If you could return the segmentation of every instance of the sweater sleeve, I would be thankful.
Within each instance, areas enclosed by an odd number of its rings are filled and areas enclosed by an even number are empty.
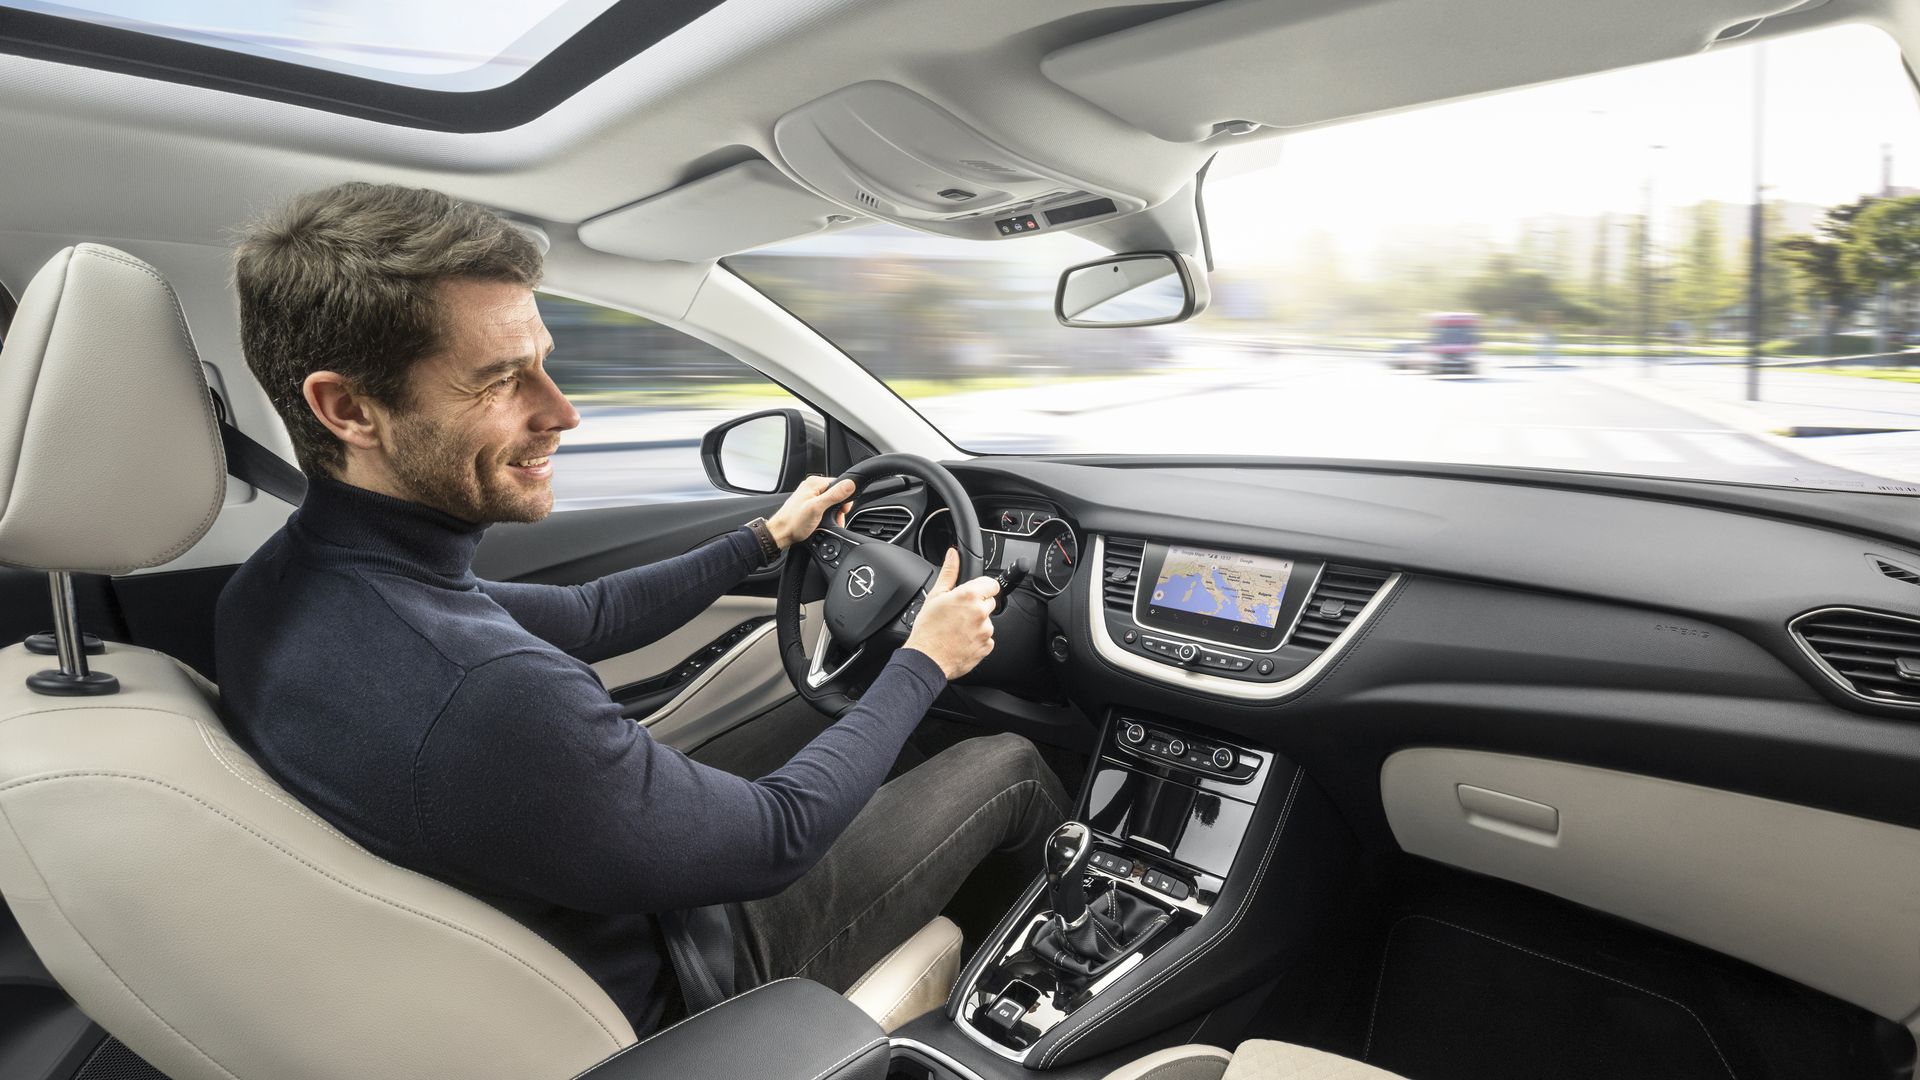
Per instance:
[[[582,585],[566,586],[481,581],[480,588],[528,632],[587,662],[634,650],[661,638],[681,626],[743,580],[761,562],[760,548],[752,532],[744,526],[676,557],[619,572]]]
[[[878,789],[908,736],[946,682],[936,662],[916,650],[899,649],[859,703],[778,770],[753,782],[706,766],[654,741],[644,727],[621,717],[586,667],[536,653],[510,654],[469,671],[428,735],[415,762],[414,785],[422,835],[446,874],[456,880],[533,896],[576,910],[605,913],[657,912],[774,895],[812,867]]]

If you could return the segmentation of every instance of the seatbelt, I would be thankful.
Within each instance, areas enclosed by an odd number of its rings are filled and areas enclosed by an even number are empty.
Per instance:
[[[220,434],[229,475],[297,507],[303,501],[307,486],[304,474],[273,451],[249,437],[231,423],[224,400],[209,388],[219,421]]]
[[[731,922],[724,907],[717,905],[660,914],[659,919],[669,955],[674,967],[689,1017],[717,1005],[732,995],[735,979],[735,965]]]

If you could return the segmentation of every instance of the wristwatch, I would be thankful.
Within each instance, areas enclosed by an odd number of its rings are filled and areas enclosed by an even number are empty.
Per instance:
[[[763,516],[748,522],[746,526],[753,534],[758,542],[762,558],[762,565],[770,565],[778,559],[782,552],[766,520]]]

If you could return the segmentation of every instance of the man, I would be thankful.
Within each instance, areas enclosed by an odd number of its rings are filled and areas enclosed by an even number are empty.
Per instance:
[[[658,916],[725,903],[738,955],[737,988],[795,974],[841,989],[945,906],[971,868],[993,851],[1032,852],[1064,814],[1065,794],[1030,743],[1009,735],[968,741],[881,787],[906,738],[945,683],[969,670],[992,648],[992,580],[958,582],[952,552],[910,636],[853,709],[775,772],[752,782],[692,762],[623,717],[581,655],[612,655],[660,638],[706,607],[776,551],[805,539],[854,489],[810,477],[776,514],[678,557],[571,588],[479,581],[470,562],[488,522],[540,520],[552,510],[552,453],[580,417],[542,368],[552,344],[533,300],[542,262],[534,245],[495,214],[430,191],[354,183],[302,196],[246,233],[236,252],[242,340],[248,363],[285,422],[310,485],[306,501],[234,577],[219,600],[215,646],[229,724],[262,765],[320,815],[373,852],[482,896],[540,933],[595,977],[643,1034],[678,1007]]]

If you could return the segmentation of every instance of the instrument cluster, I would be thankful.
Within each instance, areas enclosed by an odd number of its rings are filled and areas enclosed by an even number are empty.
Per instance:
[[[986,571],[995,575],[1022,565],[1026,574],[1025,584],[1040,595],[1052,597],[1065,590],[1078,567],[1081,555],[1076,529],[1053,506],[1030,500],[983,500],[975,504],[986,544]],[[931,562],[939,563],[954,540],[950,514],[944,506],[930,512],[921,525],[915,544],[920,554]]]

